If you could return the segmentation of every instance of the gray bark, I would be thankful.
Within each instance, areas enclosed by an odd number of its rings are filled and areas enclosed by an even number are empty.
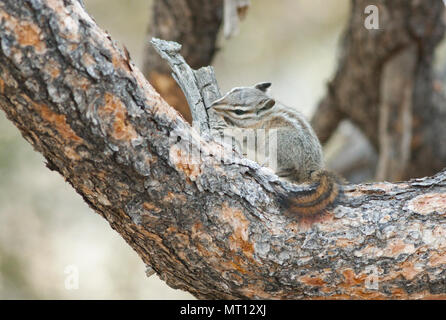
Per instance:
[[[189,291],[198,298],[292,299],[313,298],[446,298],[445,272],[446,224],[446,171],[431,177],[396,184],[386,183],[346,186],[343,197],[334,210],[315,223],[302,224],[284,215],[279,202],[280,196],[308,186],[284,183],[269,171],[253,162],[226,151],[216,141],[204,139],[179,116],[157,93],[114,42],[91,20],[77,1],[47,0],[4,0],[0,4],[0,107],[28,141],[47,159],[48,167],[59,172],[98,214],[105,218],[150,267],[171,287]]]

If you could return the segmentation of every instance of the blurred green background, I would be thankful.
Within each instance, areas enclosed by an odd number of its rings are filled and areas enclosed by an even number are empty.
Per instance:
[[[110,228],[107,222],[88,207],[82,199],[60,175],[47,169],[44,165],[44,160],[21,136],[0,110],[0,299],[180,299],[193,298],[190,294],[170,288],[155,276],[145,277],[145,266],[136,254],[115,231]],[[335,70],[337,59],[339,37],[348,17],[349,0],[281,0],[277,1],[255,0],[241,25],[239,35],[229,40],[219,39],[220,50],[214,62],[217,77],[223,92],[235,86],[248,85],[263,81],[273,81],[272,95],[283,103],[297,107],[309,117],[324,93],[326,83]],[[145,37],[150,14],[151,0],[84,0],[88,11],[102,28],[107,30],[115,40],[126,45],[134,62],[141,67]],[[79,269],[79,288],[75,290],[65,290],[65,268],[72,265]]]

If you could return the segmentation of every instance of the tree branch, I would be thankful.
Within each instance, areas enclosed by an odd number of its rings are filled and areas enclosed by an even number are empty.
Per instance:
[[[144,55],[143,73],[149,81],[168,103],[179,111],[187,121],[192,122],[191,114],[187,102],[180,89],[170,75],[170,69],[166,62],[155,52],[149,41],[153,37],[174,41],[182,44],[181,52],[192,68],[196,69],[210,64],[217,49],[216,44],[217,37],[223,18],[223,0],[154,0]]]
[[[435,84],[433,65],[435,50],[443,37],[445,28],[443,2],[434,0],[419,1],[413,0],[377,1],[373,3],[379,10],[379,29],[368,29],[363,25],[367,15],[364,10],[371,2],[364,0],[353,0],[351,7],[351,13],[342,44],[340,62],[333,79],[328,86],[328,92],[321,102],[312,120],[312,125],[323,143],[328,140],[342,119],[349,119],[360,129],[380,154],[377,178],[395,181],[434,174],[446,166],[446,145],[443,140],[446,135],[446,107],[446,98]]]
[[[0,3],[0,106],[26,139],[47,159],[49,167],[59,172],[98,214],[103,216],[153,270],[172,287],[187,290],[199,298],[277,298],[287,299],[310,298],[446,298],[445,274],[446,222],[446,171],[432,177],[397,184],[383,183],[368,185],[346,186],[343,198],[332,212],[316,223],[302,224],[284,215],[279,203],[279,195],[308,187],[282,182],[269,170],[229,152],[212,139],[205,140],[164,101],[108,36],[94,23],[77,1],[47,0],[5,0]]]

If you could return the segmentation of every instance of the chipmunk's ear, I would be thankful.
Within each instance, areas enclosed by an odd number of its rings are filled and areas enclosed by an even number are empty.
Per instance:
[[[257,89],[263,91],[261,92],[266,92],[268,88],[272,85],[270,82],[263,82],[256,84],[254,87]]]

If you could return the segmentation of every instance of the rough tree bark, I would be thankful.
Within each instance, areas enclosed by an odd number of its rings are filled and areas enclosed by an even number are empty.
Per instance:
[[[216,50],[217,35],[223,18],[223,0],[154,0],[144,55],[143,73],[149,81],[167,102],[181,113],[190,124],[192,120],[191,114],[186,100],[180,89],[170,75],[172,71],[149,44],[149,40],[154,37],[178,42],[182,44],[182,54],[191,66],[196,69],[210,64]]]
[[[365,9],[371,2],[364,0],[352,0],[350,20],[343,39],[340,63],[333,80],[329,83],[327,94],[320,104],[312,119],[312,123],[321,141],[326,142],[343,119],[349,119],[362,131],[379,153],[378,166],[376,176],[378,180],[387,179],[393,181],[434,174],[446,166],[446,106],[446,98],[443,94],[441,82],[434,80],[433,67],[435,49],[444,35],[444,2],[435,0],[420,1],[416,0],[374,1],[379,11],[379,30],[368,30],[363,24],[366,18]]]
[[[50,169],[58,171],[98,214],[104,217],[140,256],[171,287],[187,290],[199,298],[446,298],[446,171],[432,177],[396,184],[386,183],[346,186],[344,197],[332,212],[316,223],[303,224],[283,215],[277,194],[306,187],[282,182],[268,170],[251,161],[231,155],[211,139],[203,139],[159,95],[114,43],[90,18],[76,0],[5,0],[0,3],[0,106],[26,139],[46,158]]]

